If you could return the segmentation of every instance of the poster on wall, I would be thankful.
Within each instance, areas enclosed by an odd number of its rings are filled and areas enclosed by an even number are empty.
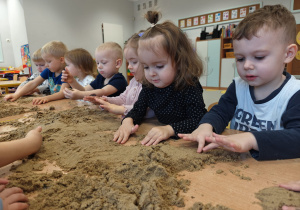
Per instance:
[[[245,17],[246,15],[246,8],[241,8],[240,11],[240,17]]]
[[[193,20],[193,25],[195,26],[199,24],[199,17],[195,17]]]
[[[32,67],[30,55],[29,49],[29,45],[27,44],[21,46],[21,54],[23,69],[28,69],[28,73],[29,73],[31,77],[32,74]]]
[[[185,27],[185,20],[181,20],[180,23],[180,27],[182,27],[180,28]]]
[[[224,13],[223,11],[223,21],[230,19],[229,18],[229,11],[225,11]]]
[[[209,14],[211,15],[208,15],[208,23],[212,23],[213,21],[213,14]]]
[[[256,10],[256,6],[250,6],[249,9],[249,13],[251,13],[255,11]]]
[[[221,21],[221,13],[216,13],[215,16],[215,22],[217,22]]]
[[[187,27],[193,26],[192,25],[192,19],[187,19]]]
[[[236,9],[234,10],[232,10],[231,13],[231,19],[236,19],[238,14],[238,10]]]
[[[206,22],[206,16],[201,16],[201,20],[200,24],[205,24]]]

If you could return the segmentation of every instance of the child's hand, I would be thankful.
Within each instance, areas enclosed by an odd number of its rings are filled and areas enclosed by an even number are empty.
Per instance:
[[[73,75],[70,74],[72,73],[68,72],[70,71],[66,69],[62,71],[61,81],[62,80],[64,82],[69,83],[73,83],[74,79]]]
[[[12,102],[18,99],[20,97],[15,94],[8,94],[10,95],[6,95],[4,98],[5,101],[11,101]]]
[[[24,195],[22,189],[21,189],[17,187],[13,187],[11,188],[7,188],[0,192],[0,198],[2,199],[3,209],[6,210],[17,210],[26,209],[30,206],[25,202],[28,202],[28,198]]]
[[[38,98],[34,98],[33,101],[33,105],[38,105],[47,103],[50,101],[45,97],[36,97]]]
[[[206,141],[214,143],[226,149],[234,152],[238,152],[242,153],[243,152],[247,152],[252,149],[259,151],[258,146],[255,138],[254,135],[248,132],[244,132],[246,133],[242,133],[230,135],[224,136],[226,135],[220,135],[213,133],[213,135],[205,138]],[[208,144],[208,146],[202,150],[207,151],[211,149]]]
[[[0,179],[0,192],[3,191],[4,187],[5,189],[6,184],[10,183],[9,182],[7,179],[1,178]]]
[[[195,141],[198,142],[198,147],[197,152],[200,153],[201,153],[204,147],[205,143],[205,137],[207,137],[212,136],[213,130],[212,126],[209,124],[201,124],[199,127],[190,134],[178,134],[179,137],[185,140],[191,141]],[[216,146],[212,144],[211,146]]]
[[[279,186],[286,189],[294,191],[299,191],[300,193],[300,181],[293,181],[288,183],[282,184],[279,185]]]
[[[43,127],[39,126],[38,127],[34,129],[29,131],[26,136],[25,138],[27,142],[28,145],[31,145],[31,153],[36,153],[40,148],[42,144],[42,136],[41,134],[42,128]]]
[[[65,98],[68,98],[73,100],[82,99],[83,97],[81,94],[82,91],[76,90],[78,89],[73,89],[71,90],[67,88],[66,87],[63,91]]]
[[[172,127],[169,125],[165,125],[167,126],[162,126],[154,127],[149,131],[147,135],[141,142],[141,144],[148,146],[153,145],[155,145],[164,140],[165,140],[174,135],[174,131]]]
[[[100,107],[105,110],[106,110],[111,113],[121,115],[123,115],[126,110],[125,107],[113,104],[110,103],[106,101],[101,98],[99,98],[95,100],[100,103]]]
[[[84,96],[83,100],[88,101],[96,105],[100,105],[100,102],[99,104],[98,99],[100,99],[100,97],[96,96]]]
[[[132,118],[125,118],[122,124],[114,135],[113,141],[117,142],[118,143],[122,144],[126,143],[129,137],[129,135],[135,133],[138,129],[139,126],[137,125],[133,125]]]

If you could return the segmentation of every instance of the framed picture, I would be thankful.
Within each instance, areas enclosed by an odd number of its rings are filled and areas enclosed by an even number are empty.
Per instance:
[[[184,28],[185,26],[185,20],[181,20],[180,23],[180,28]]]
[[[205,24],[206,22],[206,16],[201,16],[200,20],[200,24]]]
[[[137,5],[137,10],[140,11],[140,4]]]
[[[212,23],[213,21],[213,14],[209,14],[208,17],[207,23],[208,21],[208,23]]]
[[[192,25],[192,19],[190,18],[188,19],[187,20],[187,27],[193,26]]]
[[[194,26],[199,25],[199,17],[194,17],[193,20],[193,24]]]
[[[221,21],[221,13],[216,13],[215,16],[215,22],[217,22]]]
[[[246,8],[241,8],[240,11],[240,17],[245,17],[246,15],[246,10],[247,12]]]
[[[152,6],[152,1],[149,1],[149,8],[153,7]]]
[[[236,19],[238,16],[238,10],[236,9],[232,10],[231,11],[231,19]]]
[[[146,9],[146,3],[143,3],[143,9]]]
[[[224,11],[223,14],[223,21],[230,19],[229,18],[229,11]]]
[[[256,10],[256,6],[250,6],[249,9],[249,13],[251,13],[255,11]]]

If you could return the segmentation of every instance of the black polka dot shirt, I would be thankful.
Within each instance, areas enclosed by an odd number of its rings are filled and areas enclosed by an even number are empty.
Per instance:
[[[177,91],[174,90],[174,83],[165,88],[150,88],[144,86],[141,92],[137,101],[134,105],[133,109],[125,116],[125,118],[129,117],[133,119],[134,124],[140,124],[144,118],[148,107],[153,110],[159,122],[164,124],[169,125],[174,129],[176,137],[178,138],[177,133],[190,133],[194,131],[198,126],[201,119],[207,111],[204,103],[202,94],[203,90],[198,80],[196,86],[189,86],[184,89],[185,90]]]

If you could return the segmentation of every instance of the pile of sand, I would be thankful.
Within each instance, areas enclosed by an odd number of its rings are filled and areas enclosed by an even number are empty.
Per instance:
[[[189,184],[188,180],[181,179],[177,176],[179,172],[186,170],[190,171],[201,170],[207,165],[213,164],[222,161],[237,161],[240,155],[222,150],[216,150],[200,155],[190,148],[178,147],[169,144],[172,140],[161,143],[157,146],[145,147],[138,142],[145,136],[141,130],[130,138],[131,146],[120,145],[112,141],[114,133],[120,125],[120,119],[116,116],[97,109],[92,109],[88,105],[67,110],[59,111],[52,107],[46,110],[34,108],[34,113],[29,117],[34,119],[22,123],[16,120],[0,122],[0,126],[9,125],[18,127],[18,131],[7,131],[0,141],[7,141],[23,137],[30,130],[41,124],[43,128],[43,145],[38,153],[24,160],[22,164],[11,169],[15,172],[10,175],[10,185],[21,187],[30,198],[30,209],[172,209],[176,206],[181,207],[186,206],[180,193],[188,190]],[[1,103],[1,117],[8,111],[10,116],[33,111],[29,108],[19,108],[22,104],[22,99],[15,105]],[[192,209],[229,209],[221,206],[204,205],[196,202]],[[57,165],[56,170],[47,173],[43,171],[48,164]]]

